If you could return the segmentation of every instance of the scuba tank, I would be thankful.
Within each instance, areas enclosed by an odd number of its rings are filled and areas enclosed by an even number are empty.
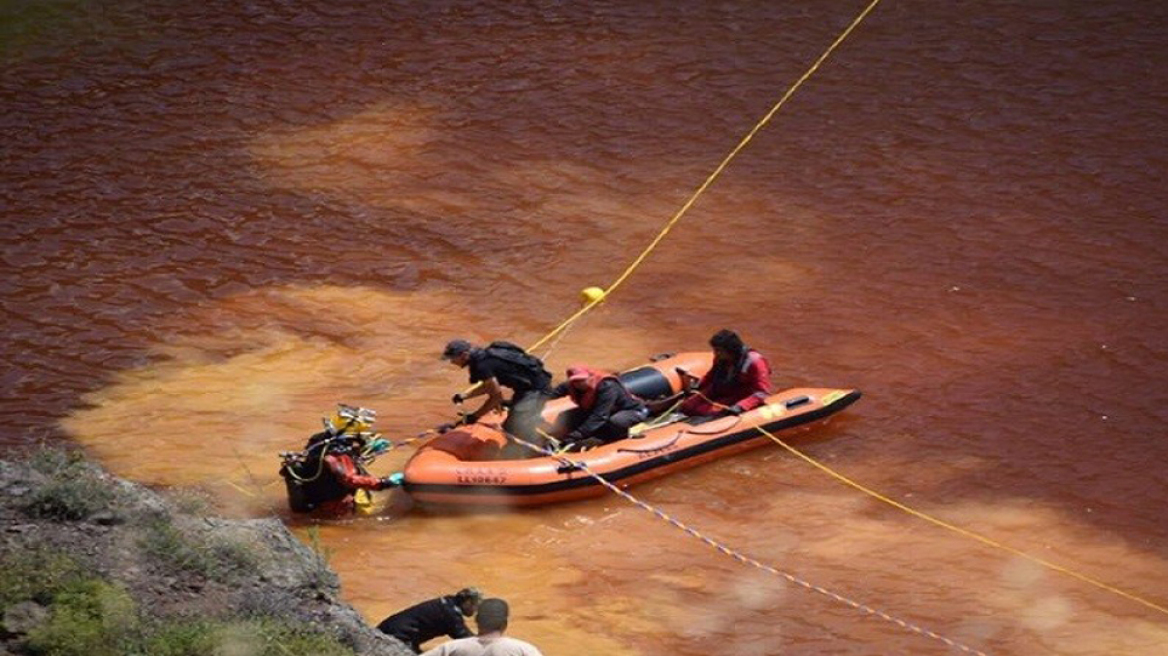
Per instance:
[[[309,513],[322,503],[343,497],[351,492],[325,470],[325,456],[330,453],[349,453],[360,472],[366,475],[365,465],[390,448],[388,442],[370,430],[376,419],[376,411],[339,404],[336,413],[322,420],[325,430],[310,437],[303,450],[280,452],[281,466],[279,472],[285,482],[289,506],[292,511],[298,513]],[[357,500],[367,506],[371,501],[367,493],[357,495]]]

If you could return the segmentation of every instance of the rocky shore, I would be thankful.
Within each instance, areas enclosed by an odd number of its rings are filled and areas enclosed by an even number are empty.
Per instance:
[[[178,656],[213,653],[238,655],[353,654],[364,656],[405,656],[413,652],[367,625],[355,609],[339,600],[339,581],[320,555],[294,537],[278,519],[230,520],[209,516],[208,501],[194,494],[162,493],[113,477],[74,453],[43,447],[18,460],[0,460],[0,655],[49,654],[96,656],[131,654]]]

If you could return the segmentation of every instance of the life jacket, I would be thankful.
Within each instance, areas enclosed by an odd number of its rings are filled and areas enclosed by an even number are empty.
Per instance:
[[[600,370],[586,369],[589,373],[589,377],[583,390],[572,384],[568,383],[568,393],[575,405],[583,410],[588,411],[594,406],[600,385],[606,380],[615,380],[628,395],[627,389],[617,376],[613,373]]]
[[[552,376],[544,367],[540,359],[531,355],[517,345],[504,341],[494,341],[482,350],[483,356],[493,357],[514,365],[513,369],[499,378],[501,383],[513,388],[528,388],[541,391],[549,390]],[[513,380],[513,376],[519,378],[519,381]]]
[[[733,366],[729,366],[721,362],[716,362],[710,372],[710,380],[713,392],[718,392],[737,384],[740,376],[746,372],[755,358],[762,358],[761,354],[745,345]]]

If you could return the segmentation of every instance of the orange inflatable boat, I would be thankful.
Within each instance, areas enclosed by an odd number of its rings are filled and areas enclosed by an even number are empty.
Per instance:
[[[425,504],[494,507],[532,506],[604,495],[606,488],[586,471],[584,467],[622,488],[772,442],[757,427],[784,437],[822,421],[861,398],[858,390],[846,389],[799,388],[782,391],[770,396],[765,404],[741,415],[707,419],[678,417],[652,420],[633,428],[628,438],[583,452],[523,459],[499,459],[507,440],[500,428],[503,415],[488,415],[475,424],[440,435],[421,447],[404,466],[403,488],[417,502]],[[682,353],[623,373],[619,376],[632,393],[646,399],[664,398],[680,390],[683,384],[676,370],[679,366],[701,376],[713,363],[710,353]],[[575,407],[568,398],[549,401],[542,416],[552,424],[559,414]]]

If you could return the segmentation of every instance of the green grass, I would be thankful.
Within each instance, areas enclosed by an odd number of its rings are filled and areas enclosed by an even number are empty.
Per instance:
[[[47,481],[33,490],[23,508],[24,512],[32,517],[72,521],[83,520],[103,511],[118,513],[120,496],[114,484],[102,477],[97,469],[86,463],[78,452],[49,447],[41,447],[29,454],[28,461],[32,468],[45,476]]]
[[[49,621],[29,633],[27,644],[29,653],[48,656],[120,656],[127,653],[127,640],[137,628],[138,618],[135,604],[124,589],[97,579],[90,579],[71,583],[53,597]]]
[[[56,594],[70,585],[86,578],[85,572],[79,564],[66,554],[45,549],[35,548],[21,552],[0,554],[0,608],[6,608],[19,602],[32,600],[42,604],[49,604]]]
[[[218,581],[227,582],[237,575],[254,569],[257,564],[257,557],[251,547],[245,543],[212,538],[206,539],[185,534],[177,528],[169,516],[161,515],[147,519],[140,545],[144,552],[158,563],[167,568],[195,574]]]
[[[319,527],[310,525],[307,529],[306,534],[308,545],[326,569],[329,566],[333,551],[330,547],[324,545],[320,535]]]
[[[86,519],[102,511],[113,510],[117,499],[116,492],[103,481],[86,476],[51,481],[33,492],[24,508],[25,513],[32,517],[74,521]]]
[[[308,545],[316,557],[315,563],[309,565],[306,573],[309,585],[318,590],[325,590],[336,584],[336,578],[330,568],[330,562],[333,550],[322,542],[318,526],[309,526],[306,532],[306,537]]]
[[[65,552],[32,545],[9,552],[0,540],[0,610],[30,600],[48,609],[47,619],[25,636],[16,653],[32,656],[353,656],[353,651],[325,629],[313,629],[288,617],[290,609],[285,607],[242,609],[225,608],[213,618],[159,617],[151,615],[151,604],[138,604],[123,586],[95,575],[94,570]],[[112,480],[103,478],[99,469],[85,462],[79,452],[42,447],[27,455],[29,465],[46,478],[20,502],[27,515],[57,520],[81,520],[107,510],[127,521],[125,528],[137,531],[142,552],[166,574],[187,573],[226,583],[258,567],[259,557],[256,547],[240,539],[229,539],[201,526],[193,516],[174,518],[166,511],[131,512],[129,500]],[[201,500],[195,497],[171,501],[182,512],[201,512]],[[315,540],[322,569],[328,552]],[[183,529],[189,522],[193,530]]]
[[[314,632],[287,622],[264,618],[199,620],[181,619],[142,620],[130,596],[119,587],[96,579],[72,584],[54,597],[49,620],[29,634],[26,645],[28,653],[37,656],[205,656],[213,654],[235,654],[250,656],[352,656],[354,652],[333,636]]]
[[[0,606],[5,608],[23,601],[35,601],[49,608],[49,619],[28,634],[22,652],[34,656],[205,656],[213,654],[236,654],[250,656],[353,656],[353,651],[332,635],[312,631],[291,621],[262,617],[233,617],[212,619],[166,618],[146,618],[126,590],[120,586],[89,575],[67,555],[45,550],[33,550],[14,554],[0,554]]]
[[[215,508],[211,495],[204,491],[191,488],[177,488],[168,491],[164,494],[177,512],[188,515],[209,515],[214,514]]]
[[[83,456],[76,451],[40,444],[27,453],[26,460],[33,469],[44,475],[52,477],[63,471],[70,470],[83,462]]]
[[[252,656],[353,656],[353,651],[329,635],[310,632],[287,623],[264,619],[244,620],[177,622],[152,627],[140,642],[142,653],[152,656],[204,656],[208,654],[238,654]]]

